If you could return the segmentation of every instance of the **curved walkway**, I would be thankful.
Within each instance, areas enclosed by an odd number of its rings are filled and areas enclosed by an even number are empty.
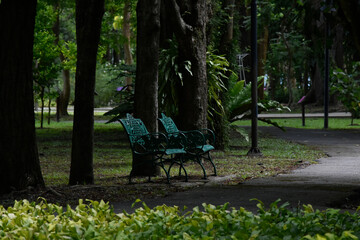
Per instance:
[[[317,209],[323,209],[331,207],[346,209],[353,209],[360,201],[360,130],[344,130],[340,131],[330,130],[312,130],[288,128],[285,133],[274,127],[258,127],[262,133],[304,144],[316,146],[325,152],[329,156],[318,160],[319,164],[314,164],[302,169],[298,169],[289,174],[285,174],[274,177],[250,180],[236,186],[222,186],[216,183],[221,178],[215,177],[202,187],[197,188],[184,192],[175,193],[163,198],[145,200],[146,204],[151,207],[158,205],[165,204],[171,206],[176,205],[181,207],[186,206],[191,209],[196,206],[200,206],[204,202],[218,205],[229,202],[230,206],[238,208],[243,207],[250,211],[257,212],[256,201],[249,201],[255,198],[261,200],[267,205],[280,198],[284,202],[289,202],[291,207],[297,207],[306,204],[310,204]],[[115,211],[120,212],[124,210],[131,212],[131,206],[132,202],[125,202],[121,203],[113,203]]]

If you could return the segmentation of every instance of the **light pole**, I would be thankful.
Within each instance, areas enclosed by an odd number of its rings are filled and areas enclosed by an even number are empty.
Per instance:
[[[328,43],[330,36],[330,31],[329,14],[331,13],[332,9],[329,8],[332,7],[332,1],[330,1],[330,5],[328,0],[326,1],[327,7],[324,12],[324,14],[328,14],[325,17],[325,64],[324,71],[325,69],[324,76],[324,128],[327,129],[328,127],[328,122],[329,102],[329,48]]]

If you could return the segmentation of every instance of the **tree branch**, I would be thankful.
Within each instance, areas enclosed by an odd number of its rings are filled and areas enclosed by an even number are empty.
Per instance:
[[[175,25],[177,29],[177,31],[181,33],[182,35],[186,35],[187,31],[193,31],[193,27],[187,24],[186,23],[182,17],[180,12],[180,8],[176,2],[176,0],[169,0],[169,1],[172,6],[173,16],[174,21],[175,19]]]

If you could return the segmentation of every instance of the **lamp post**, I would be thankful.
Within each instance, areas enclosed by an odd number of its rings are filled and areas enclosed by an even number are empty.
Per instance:
[[[251,133],[252,143],[251,148],[246,155],[253,156],[261,156],[262,154],[258,147],[258,134],[257,130],[258,126],[257,121],[258,116],[257,95],[257,76],[258,72],[257,65],[258,61],[257,60],[257,9],[256,0],[252,0],[251,5],[251,79],[251,84],[252,100],[251,113],[252,117],[251,124]]]
[[[332,5],[332,1],[330,1],[330,5],[328,0],[326,2],[327,8],[325,8],[324,14],[328,14],[325,17],[325,64],[324,71],[325,69],[324,76],[324,128],[327,129],[328,127],[328,122],[329,102],[329,48],[328,43],[330,36],[330,31],[329,14],[331,13],[332,9],[330,9],[331,5]]]

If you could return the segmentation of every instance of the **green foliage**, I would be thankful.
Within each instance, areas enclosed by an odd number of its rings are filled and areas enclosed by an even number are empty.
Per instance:
[[[208,89],[209,108],[208,112],[209,118],[212,119],[213,115],[216,114],[223,115],[225,112],[222,101],[220,97],[221,92],[223,92],[227,90],[224,84],[223,79],[228,79],[227,74],[234,74],[229,68],[229,63],[225,57],[214,54],[211,49],[207,54],[207,67]],[[216,109],[211,103],[210,105],[211,101],[215,103]]]
[[[106,106],[115,106],[120,103],[122,105],[125,101],[127,105],[130,101],[131,102],[127,95],[132,92],[126,91],[119,91],[119,89],[122,89],[121,86],[124,86],[124,77],[130,76],[134,76],[135,66],[120,65],[116,66],[107,63],[107,64],[98,65],[96,75],[96,91],[97,95],[95,97],[95,106],[99,107]]]
[[[58,94],[56,90],[52,87],[56,84],[56,79],[60,70],[60,65],[59,56],[60,52],[58,46],[55,45],[56,38],[52,30],[52,27],[56,19],[56,14],[52,6],[48,5],[42,0],[37,6],[37,13],[34,36],[33,55],[33,73],[35,97],[41,100],[42,115],[43,113],[45,99],[48,99],[50,104],[51,100],[56,98]],[[42,116],[41,120],[43,120]]]
[[[352,115],[352,120],[355,118],[359,118],[360,116],[360,71],[358,70],[360,66],[360,62],[355,63],[355,71],[351,74],[346,74],[343,70],[338,68],[333,71],[332,78],[331,92],[337,94],[338,98],[345,107]]]
[[[251,118],[251,84],[245,85],[244,79],[241,81],[234,81],[230,82],[229,92],[229,100],[226,109],[229,115],[229,118],[231,122],[242,119]],[[258,102],[258,113],[265,111],[275,110],[278,111],[290,111],[290,109],[281,105],[279,102],[273,100],[263,99]],[[265,120],[266,122],[271,123],[269,120]],[[258,87],[262,86],[259,83]],[[263,121],[265,119],[258,119]],[[274,123],[275,127],[277,125]]]
[[[167,115],[172,116],[176,116],[178,111],[178,103],[179,99],[178,94],[178,88],[183,85],[183,77],[180,68],[184,68],[191,74],[192,74],[190,61],[179,62],[178,57],[178,47],[177,42],[173,40],[169,40],[169,48],[161,50],[159,65],[160,66],[159,73],[159,108]],[[209,105],[208,118],[211,119],[214,114],[223,114],[224,110],[222,102],[220,98],[220,93],[226,89],[222,80],[223,79],[227,79],[227,73],[231,73],[229,67],[229,63],[224,56],[216,55],[211,49],[207,53],[207,60],[206,62],[207,66],[208,88],[208,99],[209,103],[214,101],[217,108],[216,110],[210,103]]]
[[[120,56],[123,50],[123,44],[127,42],[127,39],[124,37],[122,32],[125,1],[113,0],[109,0],[105,2],[105,12],[103,17],[101,33],[100,40],[99,52],[99,56],[104,57],[101,61],[103,64],[105,61],[115,63],[113,64],[123,63],[123,60],[119,59],[114,59],[112,54]],[[136,18],[136,1],[132,0],[126,0],[130,2],[131,8],[130,18],[131,33],[131,37],[130,41],[133,48],[136,44],[136,25],[137,27]]]
[[[58,60],[59,54],[59,50],[57,46],[55,46],[55,36],[52,30],[53,25],[56,19],[56,14],[52,6],[48,5],[42,1],[40,1],[37,7],[37,14],[35,27],[34,40],[34,45],[33,56],[34,62],[33,71],[34,79],[37,84],[40,88],[49,88],[55,83],[54,79],[56,78],[58,73],[60,69],[60,64]]]
[[[227,204],[217,206],[203,203],[203,212],[197,206],[188,212],[181,211],[178,206],[171,207],[164,205],[151,209],[144,203],[131,214],[125,212],[116,215],[108,203],[88,200],[88,205],[81,200],[74,210],[69,206],[65,209],[60,206],[42,201],[39,205],[23,200],[6,209],[0,206],[1,219],[0,224],[0,235],[2,239],[358,239],[360,235],[360,219],[358,213],[351,214],[334,209],[328,209],[324,211],[314,210],[311,205],[304,205],[301,209],[289,210],[287,202],[279,206],[280,200],[273,202],[267,210],[263,203],[258,200],[258,214],[254,214],[244,209],[229,208]]]
[[[62,64],[63,69],[66,69],[71,71],[74,72],[76,71],[76,64],[77,58],[76,60],[77,52],[77,45],[76,43],[72,41],[68,41],[60,40],[59,43],[59,47],[62,54],[63,55]]]
[[[113,86],[117,84],[116,93],[114,96],[114,101],[113,102],[117,104],[117,106],[103,115],[108,116],[112,116],[108,123],[117,121],[119,119],[125,117],[126,113],[130,113],[133,112],[134,105],[134,93],[133,86],[125,86],[125,77],[135,77],[136,69],[135,65],[130,66],[128,65],[113,66],[115,67],[108,66],[106,71],[114,77],[106,84]]]
[[[178,109],[178,103],[179,99],[178,94],[178,88],[183,85],[183,76],[179,69],[183,66],[191,75],[191,62],[187,61],[180,63],[178,59],[178,44],[173,40],[168,40],[169,48],[161,50],[159,61],[159,91],[158,95],[159,99],[159,109],[167,115],[169,116],[173,116],[177,115]]]

